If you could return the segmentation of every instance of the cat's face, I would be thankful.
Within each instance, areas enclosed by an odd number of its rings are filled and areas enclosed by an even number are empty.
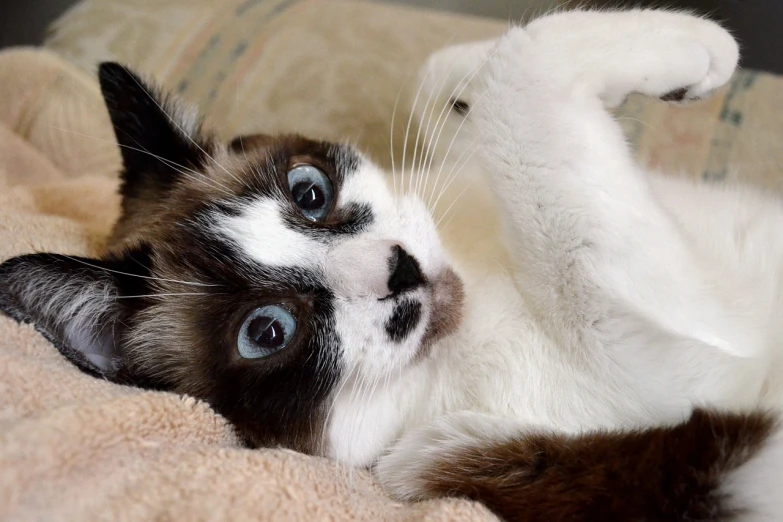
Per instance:
[[[30,320],[81,367],[117,381],[189,394],[207,400],[233,423],[242,437],[255,447],[281,445],[310,453],[334,455],[339,441],[355,436],[331,421],[347,414],[342,397],[369,383],[392,378],[427,355],[431,343],[453,331],[460,321],[462,286],[444,256],[430,215],[419,199],[391,194],[382,172],[353,148],[291,136],[274,137],[256,136],[223,145],[207,138],[170,103],[150,95],[139,79],[120,66],[108,64],[101,67],[101,84],[124,157],[123,215],[112,236],[110,253],[100,259],[80,259],[50,254],[36,254],[12,259],[0,266],[0,308],[21,320]]]

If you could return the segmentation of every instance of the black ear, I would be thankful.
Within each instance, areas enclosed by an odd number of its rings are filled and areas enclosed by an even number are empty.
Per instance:
[[[101,89],[121,152],[124,166],[122,192],[123,198],[154,199],[167,191],[178,178],[188,175],[188,169],[199,170],[207,156],[209,145],[201,136],[200,121],[196,113],[185,108],[181,103],[169,96],[165,96],[155,87],[146,83],[138,76],[123,65],[111,62],[105,62],[99,65],[99,78]]]
[[[53,254],[30,254],[9,259],[0,265],[0,310],[20,322],[30,322],[70,360],[84,371],[119,382],[123,381],[125,366],[121,350],[122,340],[127,320],[138,302],[131,296],[148,294],[148,258],[140,251],[117,261],[104,261]]]

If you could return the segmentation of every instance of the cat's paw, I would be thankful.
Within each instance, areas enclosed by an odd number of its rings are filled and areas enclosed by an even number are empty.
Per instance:
[[[579,91],[600,97],[607,106],[616,106],[633,91],[675,102],[701,98],[728,82],[738,65],[740,48],[732,35],[720,25],[707,19],[683,13],[660,10],[630,10],[613,12],[580,11],[560,13],[536,20],[523,29],[512,29],[500,45],[515,48],[511,54],[498,50],[498,56],[520,53],[520,49],[534,46],[541,59],[539,66],[554,71],[551,76],[553,82],[578,87]]]
[[[739,47],[733,36],[724,28],[718,24],[709,20],[693,16],[676,14],[671,27],[672,39],[668,53],[680,53],[685,57],[676,59],[683,62],[667,77],[662,78],[662,88],[653,93],[668,101],[682,101],[702,98],[724,85],[730,80],[738,65],[739,59]]]
[[[484,414],[466,411],[447,415],[424,427],[406,433],[391,449],[388,453],[380,458],[375,468],[375,474],[386,491],[391,495],[401,500],[421,500],[439,496],[439,478],[446,474],[453,473],[453,464],[464,454],[499,441],[507,440],[523,433],[524,427],[517,421]]]

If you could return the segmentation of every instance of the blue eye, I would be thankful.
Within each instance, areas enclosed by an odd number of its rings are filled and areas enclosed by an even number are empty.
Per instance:
[[[296,330],[296,321],[293,315],[284,307],[277,305],[269,305],[254,310],[245,320],[240,331],[238,341],[238,352],[241,357],[247,359],[255,359],[269,356],[285,348],[292,338]]]
[[[302,165],[291,169],[287,175],[289,187],[293,200],[301,210],[304,216],[313,221],[321,221],[325,219],[332,205],[333,193],[332,185],[328,177],[321,170],[309,165]]]

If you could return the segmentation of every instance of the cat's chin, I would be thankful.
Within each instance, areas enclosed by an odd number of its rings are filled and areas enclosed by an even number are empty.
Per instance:
[[[420,357],[426,356],[433,344],[443,338],[453,333],[458,329],[463,317],[464,301],[465,296],[463,282],[452,268],[446,268],[436,276],[430,278],[428,286],[431,294],[432,309],[428,326],[421,345]]]

